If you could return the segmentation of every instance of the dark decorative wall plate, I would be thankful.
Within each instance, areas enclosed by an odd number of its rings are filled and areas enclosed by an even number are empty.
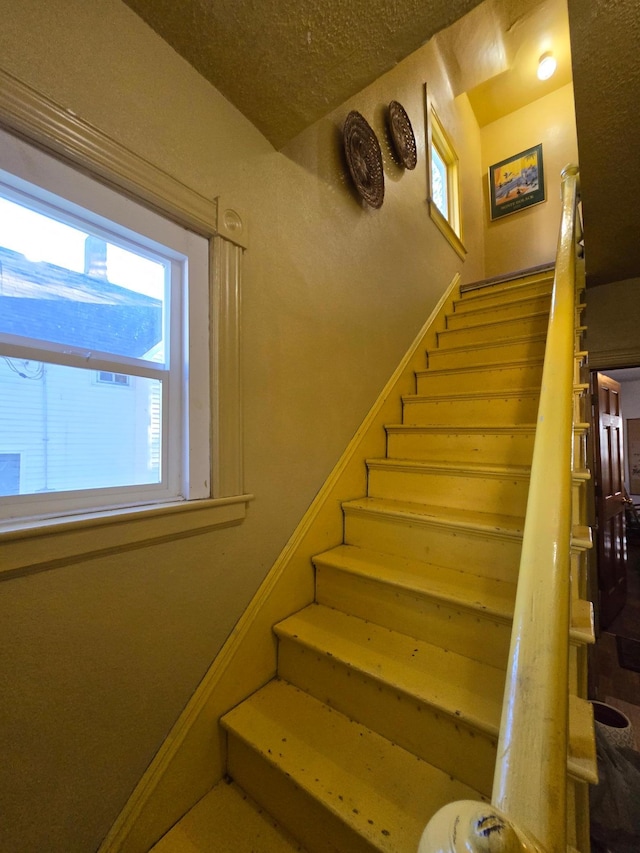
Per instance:
[[[407,114],[402,105],[395,100],[390,102],[389,107],[389,126],[391,135],[396,152],[400,161],[407,169],[411,170],[415,168],[417,163],[417,149],[414,135],[411,123]]]
[[[378,141],[371,127],[359,112],[353,111],[348,114],[344,124],[343,135],[346,156],[352,178],[359,193],[368,204],[375,208],[381,208],[384,198],[384,179],[381,148]]]

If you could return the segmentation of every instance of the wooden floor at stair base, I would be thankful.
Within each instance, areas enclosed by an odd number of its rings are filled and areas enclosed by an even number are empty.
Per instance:
[[[222,719],[229,736],[229,772],[232,777],[313,853],[374,853],[407,853],[415,850],[428,817],[447,802],[458,799],[479,799],[478,793],[389,741],[283,681],[273,681]]]
[[[296,841],[236,785],[223,781],[218,784],[172,829],[153,847],[150,853],[247,853],[306,853],[303,847]]]

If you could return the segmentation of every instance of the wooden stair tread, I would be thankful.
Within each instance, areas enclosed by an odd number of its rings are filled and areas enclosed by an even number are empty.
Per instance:
[[[209,853],[214,850],[218,853],[249,853],[254,850],[263,853],[305,853],[305,849],[283,829],[249,797],[231,781],[222,780],[207,794],[151,849],[150,853]]]
[[[595,634],[593,608],[592,603],[583,599],[577,598],[572,598],[571,607],[571,625],[570,636],[572,641],[585,644],[591,644],[595,643]]]
[[[481,435],[487,433],[507,436],[516,433],[524,434],[535,433],[536,429],[536,423],[526,424],[522,423],[510,425],[489,424],[481,425],[464,425],[392,423],[384,425],[386,431],[408,432],[445,433],[477,434]],[[589,432],[589,424],[576,424],[573,431],[578,433]]]
[[[491,463],[474,462],[454,463],[437,460],[432,461],[409,458],[383,457],[365,459],[365,464],[371,469],[405,470],[419,472],[430,472],[456,475],[521,479],[528,479],[530,475],[530,466],[514,464],[502,465]],[[572,479],[574,483],[590,480],[591,476],[589,471],[585,469],[575,469],[572,473]]]
[[[489,533],[495,533],[516,539],[522,538],[524,520],[510,516],[467,510],[454,510],[449,508],[405,501],[398,501],[382,498],[373,498],[365,497],[342,502],[343,511],[377,514],[384,516],[399,517],[414,523],[437,524],[451,527],[470,528]],[[572,545],[579,547],[590,547],[590,530],[580,525],[573,528]]]
[[[429,471],[470,476],[488,476],[522,478],[529,478],[530,472],[530,466],[520,465],[502,465],[479,462],[451,463],[443,461],[429,461],[421,460],[383,457],[366,459],[366,465],[371,468],[404,469],[419,471]]]
[[[484,616],[510,623],[512,619],[516,590],[516,585],[507,581],[475,574],[465,569],[458,570],[348,545],[341,545],[313,557],[315,566],[328,566],[396,587],[415,594],[431,597],[456,607],[463,607],[478,612]],[[592,604],[582,599],[573,598],[571,604],[571,620],[570,637],[573,642],[579,644],[592,644],[595,640]]]
[[[488,332],[503,339],[508,339],[512,336],[530,336],[538,334],[547,334],[540,331],[536,332],[527,328],[518,332],[508,328],[511,326],[518,327],[538,324],[542,324],[548,320],[549,311],[538,311],[512,318],[485,321],[465,328],[455,329],[442,329],[437,332],[438,342],[442,339],[462,337],[465,332],[476,331]]]
[[[397,501],[388,499],[365,497],[344,502],[343,509],[348,512],[363,512],[402,517],[415,523],[441,524],[451,527],[469,528],[521,538],[524,520],[505,515],[468,510],[461,510],[406,501]]]
[[[429,595],[456,605],[478,609],[489,615],[504,619],[510,619],[515,595],[515,585],[505,581],[472,574],[464,570],[456,570],[398,556],[376,552],[354,546],[341,545],[314,557],[313,564],[337,568],[358,575],[391,584],[410,591]]]
[[[496,320],[480,324],[478,325],[489,326],[498,326],[512,322],[519,322],[534,319],[540,319],[548,317],[549,312],[545,310],[537,310],[521,314],[516,318],[512,318]],[[506,299],[505,303],[509,301]]]
[[[446,316],[445,323],[446,330],[473,328],[487,324],[510,320],[519,320],[544,315],[548,317],[550,308],[551,298],[550,294],[538,294],[524,298],[495,302],[489,305],[472,305],[467,302],[457,306]]]
[[[453,307],[453,316],[471,316],[490,312],[501,307],[510,308],[520,308],[527,309],[534,303],[551,299],[551,288],[546,292],[528,293],[502,291],[508,297],[497,301],[497,294],[494,294],[492,300],[489,304],[479,296],[454,300]],[[522,315],[536,313],[524,310]]]
[[[503,347],[510,344],[535,342],[544,343],[546,340],[546,334],[537,334],[535,335],[519,335],[511,337],[501,337],[495,340],[478,342],[463,344],[456,347],[449,347],[446,351],[434,349],[428,351],[428,355],[437,352],[443,355],[450,355],[456,352],[467,352],[471,350],[476,354],[484,349],[491,353],[492,348]]]
[[[555,272],[555,261],[549,261],[542,264],[531,267],[510,272],[463,284],[459,287],[462,295],[478,292],[484,293],[488,291],[496,292],[496,286],[504,285],[510,288],[515,288],[524,284],[529,284],[533,282],[547,282],[552,286]]]
[[[487,391],[454,393],[445,395],[441,394],[428,395],[416,394],[409,394],[401,396],[403,403],[410,402],[458,402],[468,400],[472,401],[481,400],[506,399],[528,397],[538,397],[541,390],[537,387],[530,387],[528,388],[513,390],[495,390]]]
[[[427,705],[467,726],[494,739],[498,738],[506,672],[500,669],[334,609],[313,604],[276,625],[275,630],[280,639],[289,639],[306,647],[321,656],[330,657],[333,665],[341,664],[354,675],[359,674],[382,683],[391,690],[409,697],[412,701]],[[594,739],[589,733],[590,703],[575,696],[569,700],[569,736],[568,767],[571,773],[582,779],[595,771]]]
[[[391,423],[383,427],[389,432],[407,432],[442,433],[448,434],[455,433],[474,435],[482,435],[487,433],[507,436],[516,433],[524,434],[535,433],[536,424],[494,425],[490,424],[469,426],[465,425],[417,424]]]
[[[372,848],[391,853],[416,849],[426,822],[441,806],[458,799],[479,799],[479,794],[426,762],[298,689],[280,680],[274,680],[223,717],[222,725],[234,737],[247,744],[265,764],[282,774],[302,793],[320,804],[329,817],[348,827],[355,839],[353,846],[345,849],[363,850]],[[274,784],[264,794],[265,798],[277,797]],[[233,747],[230,743],[230,766],[234,764]]]
[[[369,678],[383,682],[391,688],[463,721],[486,734],[497,736],[504,687],[505,671],[426,642],[331,608],[313,604],[274,627],[279,638],[289,637],[348,666],[351,671],[364,673]]]
[[[477,373],[489,370],[507,370],[515,368],[536,367],[542,367],[543,363],[543,359],[533,356],[531,358],[525,359],[518,359],[511,361],[489,362],[471,364],[463,367],[443,368],[427,368],[415,371],[416,377],[444,376],[454,378],[462,374]]]

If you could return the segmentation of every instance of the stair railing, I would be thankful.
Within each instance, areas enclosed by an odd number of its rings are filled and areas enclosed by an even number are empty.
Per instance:
[[[569,631],[570,627],[570,563],[572,512],[573,404],[574,352],[576,318],[576,242],[580,237],[577,207],[579,192],[579,167],[571,165],[562,171],[562,213],[527,508],[491,805],[475,801],[453,802],[439,811],[425,827],[418,853],[566,853]]]

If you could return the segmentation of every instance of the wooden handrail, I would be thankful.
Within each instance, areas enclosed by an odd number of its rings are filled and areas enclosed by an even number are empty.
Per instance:
[[[570,617],[570,567],[576,266],[576,217],[579,178],[577,166],[568,166],[562,173],[563,206],[528,499],[491,806],[470,802],[454,803],[437,813],[427,826],[420,845],[420,853],[443,853],[457,850],[566,852],[566,800],[568,717],[568,660]]]

